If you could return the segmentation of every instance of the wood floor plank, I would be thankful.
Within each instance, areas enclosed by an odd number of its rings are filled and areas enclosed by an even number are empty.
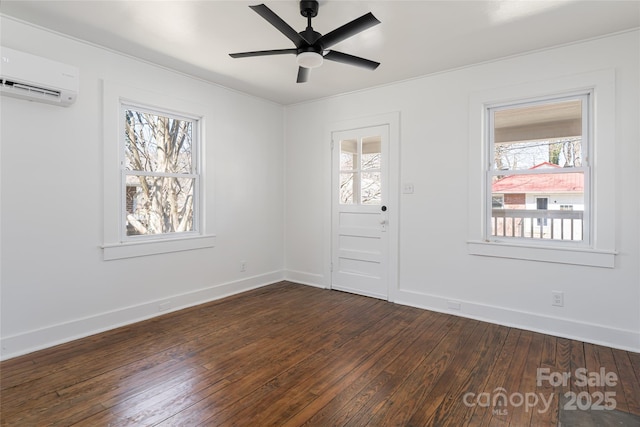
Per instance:
[[[571,351],[572,341],[568,339],[564,338],[558,338],[556,348],[556,372],[563,373],[567,373],[571,374]],[[564,382],[558,386],[560,388],[560,392],[563,393],[570,391],[570,387],[569,383]]]
[[[580,369],[585,369],[586,365],[585,356],[584,343],[575,340],[571,340],[571,368],[569,372],[571,374],[570,381],[570,385],[571,391],[577,394],[582,392],[589,393],[588,385],[583,384],[583,381],[578,381],[576,373]]]
[[[498,351],[497,357],[494,357],[485,381],[482,387],[478,391],[478,395],[482,392],[484,396],[488,395],[491,399],[502,388],[508,374],[508,367],[513,354],[520,338],[521,331],[517,329],[507,329],[507,333],[506,337]],[[492,400],[488,402],[482,401],[482,405],[476,404],[470,418],[467,421],[469,426],[485,426],[490,424],[494,409]],[[474,403],[473,400],[466,400]],[[478,397],[477,395],[472,397]]]
[[[604,368],[605,376],[610,373],[617,377],[619,376],[613,355],[610,348],[600,346],[594,344],[584,343],[585,352],[586,368],[588,373],[600,375],[602,369]],[[612,393],[616,402],[616,409],[625,412],[629,412],[629,408],[627,403],[625,394],[619,380],[615,381],[616,385],[608,385],[609,381],[604,378],[598,378],[603,381],[598,381],[588,386],[590,395],[596,399],[599,393]]]
[[[541,365],[544,340],[543,335],[538,333],[531,333],[532,337],[523,367],[523,372],[517,389],[511,390],[510,403],[510,424],[515,426],[522,425],[540,425],[544,421],[549,422],[550,418],[537,417],[533,418],[534,414],[540,414],[537,410],[542,408],[543,404],[537,390],[537,368]]]
[[[481,337],[482,326],[476,329],[473,336],[465,344],[466,351],[458,354],[450,366],[448,370],[428,393],[421,393],[421,398],[409,422],[422,423],[425,419],[428,424],[435,425],[460,425],[460,420],[468,420],[473,412],[473,408],[464,397],[468,393],[476,394],[485,382],[487,373],[490,371],[505,338],[508,330],[496,325],[488,325]],[[429,409],[427,402],[438,399],[433,399],[433,394],[442,396],[441,402],[432,416],[428,415]],[[476,341],[474,337],[481,338]],[[439,387],[443,391],[438,391]]]
[[[62,407],[71,406],[77,406],[75,395],[79,395],[87,401],[96,400],[104,401],[113,395],[123,398],[118,391],[122,388],[122,384],[126,384],[128,394],[135,393],[136,387],[145,387],[149,385],[147,381],[141,385],[137,384],[136,377],[142,375],[146,376],[150,375],[157,376],[159,371],[166,368],[165,364],[175,365],[180,363],[185,354],[191,355],[198,347],[197,343],[188,343],[173,347],[168,350],[160,352],[155,352],[155,357],[150,361],[144,359],[129,363],[119,362],[124,364],[116,369],[109,370],[75,384],[73,384],[56,391],[59,398],[55,404],[48,405],[47,412],[54,413]],[[237,336],[234,336],[232,343],[237,341]],[[122,379],[129,379],[128,383],[124,383]],[[160,365],[158,370],[153,368]],[[69,399],[63,398],[70,395]]]
[[[171,426],[199,425],[276,426],[414,426],[485,426],[489,425],[556,426],[558,397],[565,392],[615,392],[619,408],[640,416],[640,354],[634,353],[423,310],[356,295],[305,286],[289,282],[282,282],[175,312],[0,363],[0,426]],[[496,407],[465,404],[465,393],[494,395],[499,391],[553,395],[555,409],[546,413],[529,412],[523,407],[509,407],[506,413],[495,412]],[[574,378],[566,385],[537,384],[536,375],[539,366],[560,373],[582,368],[592,373],[603,368],[618,375],[619,382],[612,386],[579,386]]]
[[[358,410],[350,416],[345,412],[343,417],[330,418],[330,423],[334,424],[338,421],[347,426],[363,425],[371,423],[375,425],[371,417],[380,417],[386,403],[390,402],[395,391],[403,383],[414,373],[423,377],[422,371],[416,373],[416,368],[421,367],[429,372],[428,377],[433,375],[433,383],[437,384],[440,378],[445,374],[449,365],[460,347],[455,344],[465,340],[472,335],[478,325],[476,324],[470,325],[465,329],[461,323],[456,322],[452,327],[449,334],[444,335],[435,348],[431,349],[425,348],[416,354],[424,356],[418,357],[414,354],[407,352],[403,353],[389,365],[352,399],[349,405],[351,412]],[[425,365],[425,361],[432,354],[437,355],[434,361]]]
[[[447,352],[442,354],[448,354],[447,362],[442,364],[440,370],[441,374],[435,380],[427,393],[421,393],[416,409],[406,423],[413,425],[443,424],[444,414],[448,409],[451,403],[462,403],[461,392],[469,378],[468,372],[474,365],[473,361],[475,356],[480,354],[480,344],[484,338],[487,331],[491,329],[488,324],[482,322],[468,321],[463,323],[464,330],[455,337],[451,337],[453,347]]]
[[[234,335],[230,335],[227,340],[220,340],[218,336],[216,340],[220,341],[220,345],[225,345],[225,351],[222,351],[222,348],[218,349],[214,348],[215,351],[226,353],[226,357],[234,358],[234,354],[229,355],[229,351],[230,347],[226,346],[231,342],[236,343],[230,348],[236,348],[240,347],[245,346],[251,341],[255,341],[255,337],[251,340],[248,341],[244,339],[238,341]],[[137,398],[127,402],[118,404],[119,409],[123,406],[140,406],[140,402],[136,402],[142,397],[135,397]],[[196,363],[200,360],[206,361],[210,362],[210,359],[206,358],[203,360],[202,358],[198,358],[190,362],[192,363]],[[194,352],[189,352],[193,360]],[[175,393],[169,397],[176,399]],[[210,346],[208,350],[212,350],[213,347]],[[131,411],[129,410],[125,412],[131,413]],[[168,417],[174,414],[170,414],[166,416]],[[207,376],[211,374],[208,372]],[[200,388],[207,388],[204,386]],[[216,375],[218,374],[216,371]],[[114,410],[112,407],[112,411]]]
[[[559,413],[558,403],[561,390],[546,380],[542,380],[542,372],[538,373],[538,369],[545,369],[545,372],[553,373],[557,372],[558,338],[547,335],[543,335],[543,340],[540,361],[539,365],[535,369],[535,375],[536,383],[535,392],[538,397],[537,405],[532,409],[531,420],[531,425],[557,425]],[[540,375],[540,381],[537,380]]]
[[[376,365],[386,366],[389,352],[398,348],[400,344],[410,341],[414,336],[418,340],[420,330],[427,329],[434,324],[434,317],[429,313],[422,313],[414,312],[412,308],[410,311],[413,321],[408,322],[406,326],[394,333],[390,334],[388,339],[380,340],[367,347],[367,351],[360,350],[361,355],[357,358],[358,352],[356,348],[354,357],[348,357],[347,351],[354,351],[354,342],[349,342],[316,363],[308,368],[310,382],[306,384],[289,377],[292,387],[282,394],[278,401],[273,402],[262,410],[258,421],[263,425],[282,424],[312,404],[317,404],[318,397],[324,395],[332,396],[332,393],[327,390],[341,383],[347,383],[350,375],[360,374]],[[310,395],[306,401],[301,400],[295,404],[291,404],[291,396],[301,395],[308,391]],[[347,365],[334,362],[336,358],[342,361],[348,361]],[[284,407],[288,410],[283,412],[277,408]]]
[[[556,363],[556,356],[557,338],[549,335],[544,335],[544,339],[543,344],[541,356],[541,366],[554,367]]]
[[[507,371],[508,373],[499,389],[493,391],[492,398],[496,398],[496,403],[492,405],[492,416],[489,425],[510,425],[515,408],[510,399],[514,393],[520,393],[520,386],[523,376],[531,375],[527,370],[531,368],[526,364],[526,359],[533,337],[533,333],[529,331],[521,331],[518,341],[508,365]],[[504,396],[497,399],[498,395]]]
[[[59,395],[64,395],[67,389],[72,389],[80,387],[90,387],[92,382],[100,382],[105,375],[109,375],[112,366],[125,367],[137,363],[147,364],[146,355],[151,354],[175,353],[177,347],[181,344],[194,346],[199,349],[201,344],[186,337],[189,329],[197,337],[205,336],[218,332],[208,330],[204,333],[199,329],[188,326],[189,322],[177,322],[173,328],[176,336],[169,336],[163,331],[161,336],[154,332],[154,325],[162,324],[166,319],[144,323],[145,328],[137,328],[148,332],[142,333],[136,330],[129,339],[122,337],[110,347],[101,346],[84,348],[79,358],[76,350],[71,352],[69,357],[73,362],[65,360],[60,368],[54,361],[42,365],[44,371],[51,371],[45,378],[39,374],[35,380],[31,375],[26,377],[24,382],[16,386],[10,395],[18,397],[24,394],[22,390],[29,390],[32,401],[41,397],[36,394],[39,389],[43,393],[48,388],[40,386],[44,382],[50,387],[54,387]],[[237,329],[237,338],[242,336],[240,328],[254,327],[259,325],[254,325],[239,316],[237,320],[230,317],[230,322],[220,329],[222,334]],[[10,397],[3,400],[3,409],[8,410],[16,405],[23,405],[20,401],[14,402]],[[168,328],[164,325],[159,328],[164,331]],[[271,307],[267,313],[275,310]],[[69,375],[69,371],[73,371],[73,375]],[[132,328],[126,327],[126,332]],[[175,316],[168,317],[175,320]]]
[[[311,356],[288,370],[275,377],[249,395],[247,400],[251,404],[235,405],[215,417],[216,422],[222,422],[230,417],[244,421],[248,425],[279,425],[302,407],[307,405],[317,395],[368,359],[371,354],[375,354],[382,345],[395,337],[408,327],[412,320],[403,313],[398,313],[397,317],[391,318],[383,322],[389,326],[385,327],[379,323],[374,324],[354,338],[329,346],[318,345]],[[294,390],[295,385],[301,386]],[[416,314],[411,312],[411,318]]]
[[[640,353],[627,352],[629,357],[637,379],[640,381]]]
[[[612,351],[616,365],[616,371],[618,375],[619,381],[624,392],[624,395],[627,405],[628,412],[634,414],[640,414],[640,382],[636,376],[628,352],[620,350],[614,349]]]
[[[264,383],[285,369],[284,367],[299,363],[307,357],[307,351],[315,351],[314,346],[304,341],[294,341],[290,335],[285,345],[271,346],[268,352],[262,351],[260,355],[249,359],[236,358],[238,365],[233,368],[227,378],[230,382],[229,386],[220,392],[204,398],[195,404],[186,415],[178,414],[160,425],[173,425],[178,422],[190,425],[197,425],[207,422],[215,424],[214,418],[219,412],[253,392],[259,385]],[[350,331],[339,338],[335,338],[344,340],[353,339],[358,336],[364,326],[345,321],[341,323],[343,327],[348,327]],[[382,311],[382,302],[369,299],[366,301],[375,301],[376,309],[362,307],[361,317],[365,312],[372,314],[374,318],[382,321],[386,316]],[[334,335],[334,331],[323,331],[328,335]],[[301,335],[308,336],[303,332],[296,332]]]
[[[614,373],[617,377],[614,386],[607,385],[604,390],[615,394],[616,409],[626,412],[631,412],[628,404],[623,386],[624,381],[620,378],[620,373],[618,370],[614,356],[613,349],[607,347],[599,346],[598,350],[602,366],[605,367],[606,371]],[[637,353],[626,353],[629,355],[639,354]],[[640,384],[640,379],[636,382]]]
[[[405,337],[398,335],[401,340],[391,340],[384,345],[378,354],[370,357],[355,369],[350,372],[323,392],[312,402],[286,422],[283,426],[290,427],[301,425],[328,425],[328,419],[343,410],[353,396],[357,394],[392,362],[406,352],[408,348],[415,349],[416,354],[421,354],[423,347],[426,354],[432,351],[447,333],[453,333],[453,326],[457,323],[457,319],[449,316],[435,315],[431,312],[430,324],[424,326],[424,329],[416,331],[409,329]]]

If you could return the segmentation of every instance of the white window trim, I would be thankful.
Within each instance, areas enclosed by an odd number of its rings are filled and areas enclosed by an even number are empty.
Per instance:
[[[103,142],[104,176],[104,223],[103,260],[111,260],[215,247],[215,235],[207,233],[206,215],[205,208],[207,203],[204,199],[205,185],[204,151],[206,109],[198,104],[159,93],[132,87],[119,83],[103,81],[103,126],[104,138]],[[198,156],[200,163],[200,185],[198,190],[199,216],[195,219],[197,231],[175,234],[165,234],[157,236],[145,236],[139,239],[125,238],[122,229],[122,189],[120,161],[122,157],[122,120],[121,107],[123,103],[130,105],[144,106],[173,114],[195,118],[199,121],[199,139]]]
[[[615,263],[615,177],[613,173],[615,166],[615,70],[609,69],[556,78],[549,80],[487,90],[471,94],[469,104],[469,147],[468,240],[467,244],[468,252],[473,255],[613,268]],[[532,244],[528,242],[489,242],[485,237],[487,211],[486,207],[487,191],[485,175],[487,154],[489,147],[486,113],[488,106],[500,104],[514,103],[520,100],[533,99],[588,91],[592,93],[592,123],[590,148],[591,182],[591,202],[590,243],[581,246],[559,245],[555,242]]]

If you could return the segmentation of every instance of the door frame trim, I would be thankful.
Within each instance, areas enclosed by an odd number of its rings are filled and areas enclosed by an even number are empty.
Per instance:
[[[337,132],[384,125],[388,125],[389,134],[388,175],[389,176],[387,205],[390,207],[388,217],[388,280],[388,301],[395,302],[398,291],[399,269],[399,242],[400,194],[400,111],[363,117],[330,123],[325,126],[324,137],[326,153],[323,160],[324,164],[324,201],[325,211],[323,228],[324,228],[323,248],[324,258],[324,287],[331,290],[332,282],[332,272],[331,268],[332,256],[332,214],[333,210],[332,191],[332,133]]]

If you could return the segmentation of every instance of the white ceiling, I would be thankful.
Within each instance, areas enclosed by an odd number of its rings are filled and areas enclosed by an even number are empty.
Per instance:
[[[319,14],[313,21],[313,29],[324,34],[370,11],[383,23],[335,45],[332,49],[380,62],[378,69],[373,71],[328,61],[320,68],[312,70],[309,83],[296,84],[297,66],[293,55],[231,59],[228,54],[234,52],[288,48],[293,47],[293,43],[248,7],[261,1],[130,1],[21,1],[1,0],[0,13],[25,21],[213,82],[286,105],[380,85],[616,32],[640,27],[640,0],[604,1],[503,0],[499,1],[367,1],[320,0]],[[307,20],[300,15],[297,1],[265,0],[265,4],[297,31],[305,30]]]

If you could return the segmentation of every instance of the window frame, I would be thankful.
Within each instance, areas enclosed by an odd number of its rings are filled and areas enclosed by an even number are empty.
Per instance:
[[[202,168],[200,152],[200,147],[202,142],[200,137],[201,117],[191,115],[181,112],[176,112],[139,103],[121,99],[120,106],[121,131],[120,136],[120,163],[121,197],[121,220],[120,229],[122,242],[132,242],[144,240],[158,240],[185,237],[198,236],[202,227],[200,223],[201,215],[202,195],[200,191],[201,185],[201,174]],[[193,202],[193,229],[188,231],[142,235],[127,235],[126,231],[127,217],[127,190],[126,175],[163,176],[169,176],[194,179]],[[124,131],[124,122],[125,110],[133,110],[158,115],[164,115],[172,119],[187,120],[192,122],[191,172],[189,174],[177,173],[149,172],[130,170],[126,169],[126,137]]]
[[[342,180],[342,175],[350,175],[353,184],[351,197],[352,202],[348,203],[344,203],[340,193],[338,201],[339,205],[382,206],[382,199],[377,199],[372,202],[368,203],[363,202],[363,189],[367,189],[363,185],[364,178],[366,174],[378,174],[377,182],[380,184],[382,180],[382,166],[365,168],[364,166],[365,158],[365,154],[376,154],[381,156],[381,151],[376,153],[364,153],[364,145],[369,143],[366,139],[373,137],[371,136],[364,137],[359,136],[343,140],[338,140],[338,147],[340,159],[340,166],[338,172],[338,183],[347,182]],[[351,153],[353,166],[351,169],[342,169],[342,155],[350,152],[343,150],[343,142],[355,142],[355,152]],[[380,146],[380,141],[377,141]]]
[[[210,248],[215,247],[216,235],[211,233],[211,222],[206,219],[211,216],[207,208],[213,205],[212,197],[206,194],[207,187],[213,185],[207,176],[206,163],[206,130],[208,119],[213,116],[210,108],[194,102],[163,93],[111,81],[103,81],[103,201],[103,260],[107,261],[175,252]],[[199,174],[199,188],[194,190],[194,203],[198,203],[198,218],[194,217],[194,231],[137,236],[126,236],[125,226],[126,196],[126,185],[123,181],[124,139],[124,123],[123,104],[149,109],[153,112],[163,112],[173,116],[197,119],[199,140],[197,151]]]
[[[483,233],[483,239],[488,242],[520,243],[527,245],[545,245],[575,247],[591,247],[591,214],[593,207],[591,203],[591,151],[593,123],[593,108],[592,104],[593,90],[589,90],[576,91],[526,99],[519,99],[515,101],[485,104],[484,116],[486,120],[486,154],[485,187],[484,192],[487,196],[485,203],[485,227]],[[583,200],[584,206],[582,239],[578,241],[527,237],[496,236],[492,235],[492,178],[498,174],[511,176],[524,175],[561,174],[559,173],[582,173],[584,181],[584,191]],[[565,102],[580,99],[582,108],[581,117],[581,142],[582,166],[558,169],[522,169],[510,171],[498,171],[494,169],[495,147],[495,133],[494,116],[495,112],[512,109]],[[544,194],[533,194],[534,199],[546,198],[548,203],[550,199],[549,195]],[[536,224],[540,223],[540,218],[536,218]],[[545,219],[544,227],[548,225]]]
[[[468,158],[468,202],[467,251],[471,255],[608,268],[614,268],[616,261],[616,201],[615,186],[616,122],[615,69],[611,68],[553,77],[538,81],[529,81],[485,89],[470,93],[469,97]],[[485,172],[488,166],[486,157],[488,140],[486,106],[514,102],[524,99],[548,98],[585,91],[592,91],[592,118],[590,163],[591,167],[591,211],[590,243],[584,246],[539,244],[533,245],[527,242],[496,242],[485,239],[486,215],[486,185]]]

